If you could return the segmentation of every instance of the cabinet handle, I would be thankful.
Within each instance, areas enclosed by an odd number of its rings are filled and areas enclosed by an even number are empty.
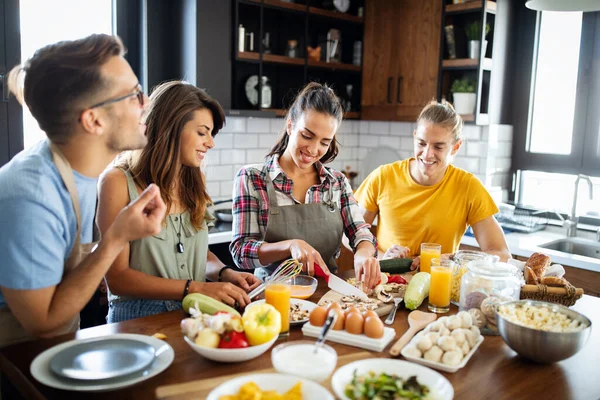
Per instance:
[[[392,82],[393,78],[391,77],[388,78],[387,93],[387,99],[388,103],[392,103],[391,94],[392,86]]]
[[[401,104],[402,103],[401,96],[401,85],[403,78],[404,77],[400,76],[398,77],[397,86],[397,95],[396,97],[397,103]]]
[[[9,100],[8,78],[8,72],[5,74],[0,74],[0,101],[4,102],[8,102]]]

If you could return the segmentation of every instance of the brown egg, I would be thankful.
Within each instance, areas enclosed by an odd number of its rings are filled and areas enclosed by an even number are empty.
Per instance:
[[[347,318],[349,314],[353,313],[357,313],[360,314],[360,311],[354,306],[350,306],[349,308],[345,310],[345,314],[346,318]]]
[[[327,314],[327,310],[323,307],[319,306],[314,309],[311,312],[309,316],[309,320],[311,325],[316,326],[323,326],[325,322]]]
[[[365,335],[368,337],[378,339],[383,337],[384,331],[384,326],[382,320],[378,316],[374,317],[370,316],[365,318],[364,329]]]
[[[326,308],[328,312],[329,311],[332,309],[336,309],[336,310],[341,312],[342,311],[341,307],[339,303],[333,302],[334,303],[330,303]]]
[[[338,315],[337,319],[333,327],[331,328],[334,330],[343,330],[345,326],[345,320],[346,318],[344,312],[340,309],[333,307],[332,308]]]
[[[362,334],[364,329],[364,319],[362,315],[358,312],[353,312],[346,315],[345,328],[348,333],[355,334]]]
[[[365,321],[367,317],[370,317],[379,318],[379,317],[376,312],[372,310],[367,310],[363,315],[363,316],[365,319]]]

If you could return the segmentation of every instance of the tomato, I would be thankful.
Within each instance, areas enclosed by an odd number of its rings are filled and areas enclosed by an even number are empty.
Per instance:
[[[270,341],[280,333],[281,327],[281,315],[271,304],[263,303],[247,308],[242,317],[244,329],[249,342],[251,346],[259,345]]]
[[[247,340],[246,335],[242,332],[230,331],[232,332],[227,332],[222,335],[218,348],[228,349],[245,348],[249,346],[249,344]]]

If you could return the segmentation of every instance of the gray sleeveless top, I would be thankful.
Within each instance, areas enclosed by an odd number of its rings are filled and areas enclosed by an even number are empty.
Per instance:
[[[191,224],[189,211],[179,214],[171,214],[166,217],[166,224],[159,234],[130,242],[129,267],[152,276],[172,279],[185,280],[190,279],[201,282],[205,281],[206,264],[208,251],[208,231],[210,227],[214,226],[213,217],[207,212],[201,228],[197,229]],[[137,188],[129,171],[120,168],[126,176],[130,200],[133,200],[139,196]],[[108,301],[121,301],[134,299],[128,297],[114,295],[108,291]],[[178,233],[180,233],[181,242],[185,248],[183,253],[177,253]]]

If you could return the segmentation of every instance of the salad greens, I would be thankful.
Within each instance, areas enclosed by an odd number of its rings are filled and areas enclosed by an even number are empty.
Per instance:
[[[406,380],[394,374],[390,374],[382,373],[376,374],[372,371],[365,375],[358,376],[355,369],[352,381],[345,386],[345,395],[352,400],[408,400],[425,399],[430,391],[427,386],[419,384],[415,376],[411,376]]]

